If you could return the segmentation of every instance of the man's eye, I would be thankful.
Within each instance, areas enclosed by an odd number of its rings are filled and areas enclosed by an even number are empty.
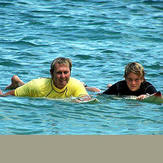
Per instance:
[[[63,73],[59,71],[58,73],[57,71],[57,74],[61,74]]]
[[[68,74],[68,71],[65,71],[64,74]]]

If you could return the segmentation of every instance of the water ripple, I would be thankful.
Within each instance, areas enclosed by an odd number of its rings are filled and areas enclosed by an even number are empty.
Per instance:
[[[11,1],[8,0],[4,2],[0,2],[0,24],[1,28],[0,35],[0,42],[1,58],[0,62],[1,76],[1,89],[3,90],[10,81],[11,76],[15,74],[19,75],[22,80],[26,82],[35,78],[50,76],[49,70],[51,61],[55,58],[61,56],[72,58],[73,65],[72,76],[84,82],[88,85],[97,87],[104,91],[108,83],[113,83],[123,79],[124,67],[129,62],[136,61],[141,63],[145,67],[146,77],[158,90],[163,91],[162,80],[162,52],[163,33],[162,22],[162,1],[156,0],[123,1],[93,0],[69,0],[65,1],[61,0],[51,1],[44,0],[40,1],[36,0],[26,1],[19,0]],[[0,134],[39,134],[123,134],[163,134],[162,119],[163,114],[161,105],[142,103],[138,101],[132,101],[120,99],[113,99],[107,96],[96,96],[96,93],[88,92],[97,98],[101,102],[94,104],[76,104],[69,101],[43,99],[10,97],[0,98],[1,105],[0,114],[1,124]]]

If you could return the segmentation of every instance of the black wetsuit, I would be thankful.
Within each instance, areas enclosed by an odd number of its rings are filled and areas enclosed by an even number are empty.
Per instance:
[[[138,96],[144,94],[152,94],[156,92],[157,92],[157,91],[154,86],[150,83],[146,81],[145,81],[141,84],[140,89],[139,89],[136,91],[132,91],[129,89],[125,80],[121,81],[120,81],[116,83],[109,88],[105,91],[104,90],[103,94],[112,95],[131,95]]]

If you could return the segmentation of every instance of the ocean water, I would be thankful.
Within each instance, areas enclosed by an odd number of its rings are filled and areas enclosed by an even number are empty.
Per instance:
[[[129,62],[136,61],[140,63],[144,66],[146,74],[146,79],[154,85],[157,89],[163,93],[163,0],[61,0],[0,0],[0,70],[1,74],[0,83],[0,89],[5,92],[5,88],[10,82],[12,75],[16,74],[25,82],[41,77],[50,77],[49,70],[51,61],[55,58],[61,56],[71,58],[73,63],[72,76],[84,82],[89,86],[96,86],[104,91],[108,83],[114,83],[123,79],[124,67]],[[92,95],[97,98],[100,102],[77,104],[69,101],[61,100],[54,100],[23,97],[0,97],[0,134],[3,135],[152,135],[163,134],[163,104],[148,103],[137,101],[121,99],[114,99],[107,96],[98,96],[94,93],[88,92]]]

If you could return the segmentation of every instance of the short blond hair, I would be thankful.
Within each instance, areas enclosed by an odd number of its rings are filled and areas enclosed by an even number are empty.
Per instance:
[[[70,71],[71,73],[72,63],[72,62],[69,58],[59,57],[57,58],[52,61],[50,71],[52,75],[55,69],[55,65],[58,63],[59,64],[65,64],[69,66]]]
[[[145,77],[144,67],[140,64],[136,62],[132,62],[128,64],[127,64],[125,68],[124,76],[125,78],[130,74],[128,73],[133,73],[137,75],[141,78],[145,80],[145,79],[144,75]]]

